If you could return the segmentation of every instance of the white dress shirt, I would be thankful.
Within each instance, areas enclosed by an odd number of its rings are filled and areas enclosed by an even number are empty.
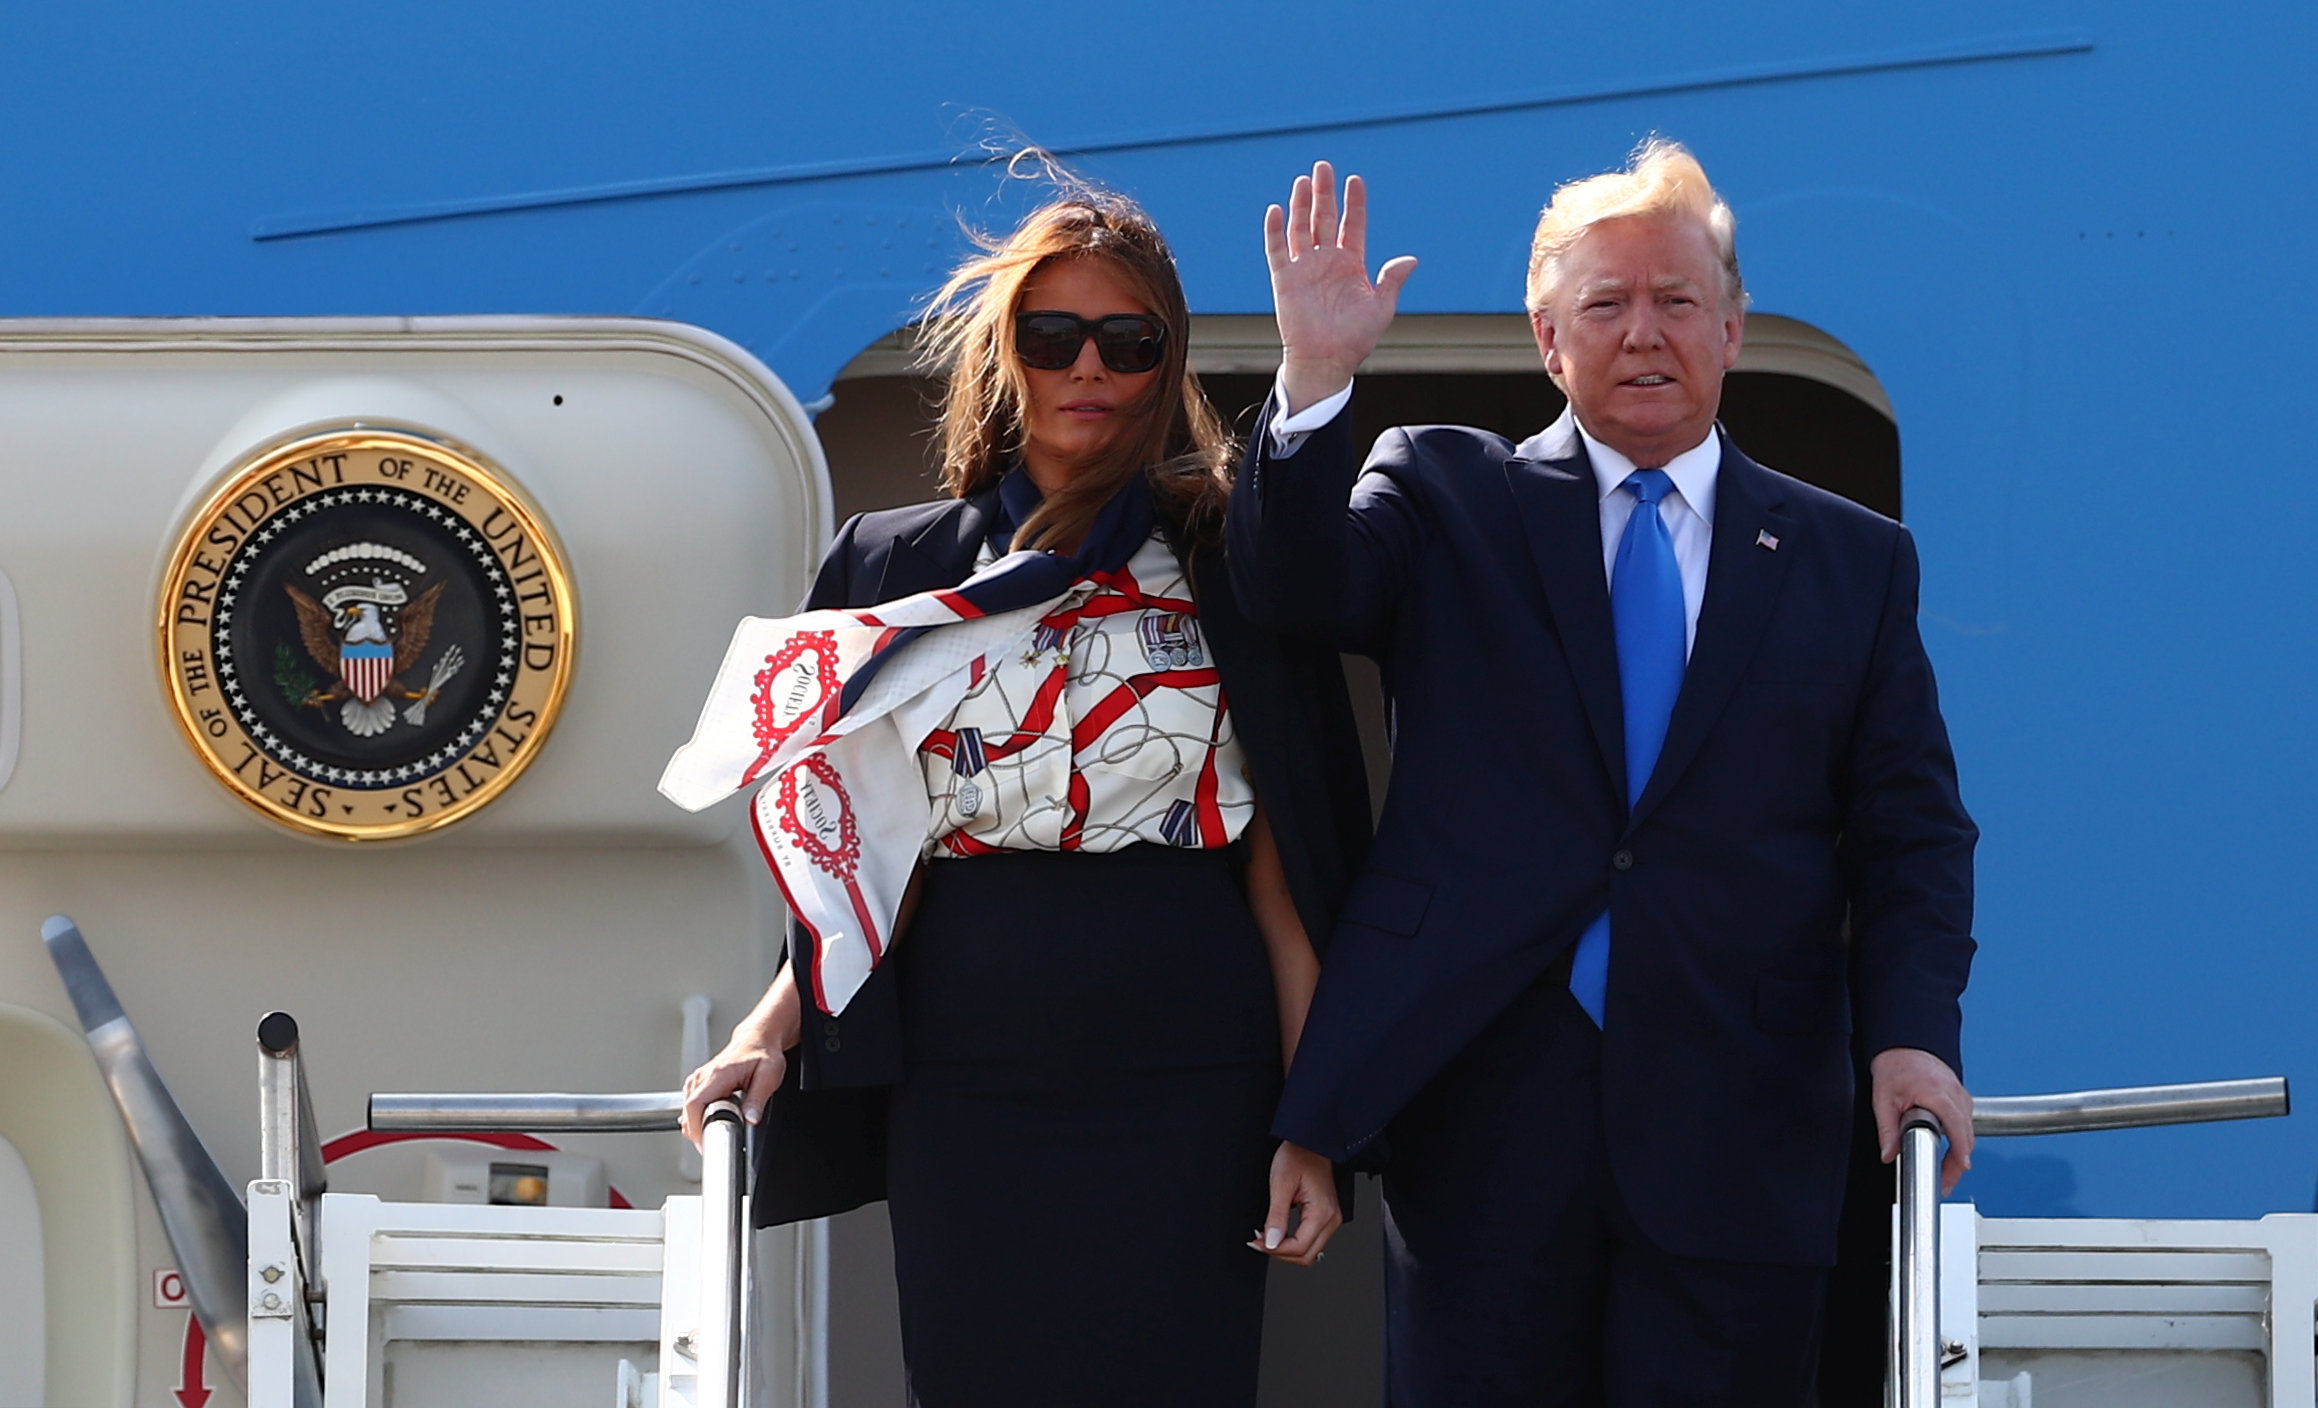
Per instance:
[[[1660,515],[1669,532],[1682,580],[1686,627],[1686,658],[1694,646],[1710,555],[1713,513],[1720,460],[1720,438],[1710,431],[1705,440],[1663,465],[1674,486],[1659,502]],[[1636,469],[1631,460],[1588,434],[1581,420],[1578,425],[1597,483],[1606,579],[1614,586],[1616,557],[1631,514],[1640,500],[1620,488]]]
[[[1711,432],[1701,443],[1676,456],[1663,466],[1674,487],[1660,502],[1659,512],[1669,532],[1682,579],[1686,622],[1686,655],[1694,647],[1710,557],[1712,525],[1721,455],[1720,437]],[[1606,580],[1614,584],[1616,557],[1628,520],[1639,500],[1620,488],[1637,468],[1628,458],[1596,439],[1580,421],[1577,427],[1596,478]],[[1269,428],[1272,457],[1285,458],[1297,453],[1311,432],[1331,422],[1349,403],[1353,389],[1349,386],[1292,416],[1277,418]],[[1275,384],[1274,397],[1284,404],[1284,394]]]

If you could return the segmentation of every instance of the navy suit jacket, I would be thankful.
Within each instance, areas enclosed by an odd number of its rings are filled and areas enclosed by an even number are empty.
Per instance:
[[[1853,1028],[1866,1052],[1921,1047],[1961,1070],[1959,998],[1970,964],[1973,826],[1962,806],[1930,666],[1917,631],[1918,558],[1906,529],[1850,502],[1753,463],[1724,438],[1706,588],[1692,653],[1661,755],[1638,803],[1628,809],[1620,692],[1595,478],[1570,416],[1521,444],[1462,427],[1389,430],[1361,466],[1344,413],[1284,460],[1271,458],[1268,409],[1236,487],[1227,531],[1233,573],[1248,611],[1269,626],[1379,660],[1394,709],[1394,768],[1374,848],[1344,907],[1277,1120],[1279,1135],[1339,1159],[1364,1147],[1526,985],[1555,966],[1595,914],[1613,916],[1601,1073],[1609,1157],[1617,1185],[1641,1227],[1676,1256],[1830,1265],[1853,1113]]]
[[[1339,658],[1327,648],[1282,638],[1254,624],[1239,610],[1219,544],[1191,547],[1187,563],[1204,639],[1212,654],[1278,850],[1291,896],[1314,946],[1324,945],[1369,842],[1370,816],[1366,779]],[[755,1206],[759,1226],[825,1215],[884,1198],[885,1088],[902,1078],[902,1014],[897,998],[896,965],[907,963],[906,935],[837,1018],[806,1002],[800,1044],[761,1128]],[[999,509],[994,489],[972,496],[858,515],[839,529],[807,601],[807,608],[864,607],[958,584],[968,576]],[[791,942],[790,953],[810,956],[811,946]]]

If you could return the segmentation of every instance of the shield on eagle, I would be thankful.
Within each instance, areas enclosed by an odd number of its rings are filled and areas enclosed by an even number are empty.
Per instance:
[[[353,695],[365,704],[375,701],[386,689],[394,674],[395,647],[383,642],[343,642],[339,654],[339,675]]]

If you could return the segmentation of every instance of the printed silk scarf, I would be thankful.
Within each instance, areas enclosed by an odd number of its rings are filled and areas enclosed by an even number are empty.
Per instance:
[[[955,588],[922,593],[868,609],[824,609],[780,619],[743,618],[725,655],[690,742],[673,755],[658,785],[663,796],[694,812],[761,781],[750,815],[759,845],[813,949],[812,997],[823,1012],[838,1015],[888,951],[899,905],[934,818],[917,757],[920,742],[945,722],[993,658],[1015,649],[1082,582],[1105,585],[1151,535],[1154,519],[1148,491],[1139,477],[1106,503],[1078,553],[1010,552]]]

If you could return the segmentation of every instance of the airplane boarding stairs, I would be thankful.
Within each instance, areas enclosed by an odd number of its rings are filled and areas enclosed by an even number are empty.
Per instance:
[[[279,1138],[311,1121],[268,1118],[263,1143],[264,1176],[250,1184],[249,1408],[347,1408],[396,1402],[453,1405],[507,1402],[509,1367],[535,1387],[538,1373],[563,1368],[579,1403],[624,1408],[737,1408],[760,1397],[745,1390],[753,1313],[745,1139],[737,1105],[728,1099],[709,1108],[703,1139],[701,1194],[668,1198],[660,1210],[386,1202],[371,1196],[330,1194],[304,1173],[306,1137],[285,1148]],[[678,1127],[679,1093],[607,1096],[372,1096],[370,1129],[405,1133],[670,1131]],[[286,1059],[269,1049],[268,1085],[288,1099],[267,1099],[269,1114],[290,1102],[307,1109],[293,1049]],[[586,1373],[612,1369],[585,1393]],[[399,1349],[402,1383],[392,1382]]]
[[[245,1388],[248,1408],[466,1408],[541,1401],[619,1408],[827,1408],[825,1388],[774,1392],[751,1373],[755,1308],[744,1128],[732,1101],[713,1106],[706,1125],[700,1195],[669,1197],[659,1209],[397,1202],[328,1191],[294,1020],[277,1012],[260,1021],[260,1175],[246,1189],[246,1253],[234,1245],[242,1212],[171,1099],[72,923],[59,915],[45,933],[148,1177],[202,1326]],[[2158,1408],[2318,1408],[2318,1214],[2275,1214],[2254,1220],[1986,1219],[1967,1203],[1938,1203],[1939,1125],[1921,1109],[1904,1118],[1895,1227],[1886,1403],[1892,1408]],[[2289,1110],[2285,1080],[2273,1078],[1978,1100],[1974,1132],[1984,1138],[2280,1116]],[[679,1093],[372,1096],[372,1131],[440,1134],[665,1131],[678,1127]]]
[[[2181,1404],[2283,1408],[2318,1403],[2313,1309],[2318,1303],[2318,1214],[2273,1214],[2253,1221],[1982,1217],[1970,1203],[1938,1204],[1939,1124],[1928,1112],[1912,1109],[1903,1120],[1895,1240],[1887,1401],[1899,1408],[1978,1404],[1978,1408],[2145,1408]],[[1975,1134],[1987,1138],[2283,1116],[2290,1109],[2286,1081],[2272,1078],[2036,1096],[1981,1098],[1974,1107]]]
[[[2281,1214],[2250,1221],[1982,1218],[1969,1203],[1937,1204],[1939,1127],[1918,1110],[1906,1122],[1895,1225],[1890,1401],[1899,1408],[2200,1405],[2300,1405],[2318,1402],[2313,1373],[2313,1307],[2318,1305],[2318,1215]],[[622,1362],[613,1408],[702,1408],[745,1403],[746,1231],[741,1127],[729,1102],[711,1119],[702,1197],[671,1199],[662,1213],[471,1207],[379,1203],[373,1199],[324,1197],[321,1296],[342,1329],[319,1359],[336,1391],[316,1400],[295,1394],[300,1363],[286,1317],[276,1340],[251,1326],[252,1408],[383,1408],[377,1364],[388,1339],[428,1336],[441,1340],[592,1338],[591,1306],[625,1295],[637,1323],[615,1333],[607,1315],[600,1337],[655,1342],[653,1368]],[[2286,1082],[2278,1078],[1980,1100],[1975,1130],[1987,1138],[2284,1115]],[[680,1097],[667,1095],[374,1095],[371,1127],[394,1131],[670,1129]],[[292,1184],[260,1179],[251,1196],[252,1275],[271,1265],[295,1275]]]

